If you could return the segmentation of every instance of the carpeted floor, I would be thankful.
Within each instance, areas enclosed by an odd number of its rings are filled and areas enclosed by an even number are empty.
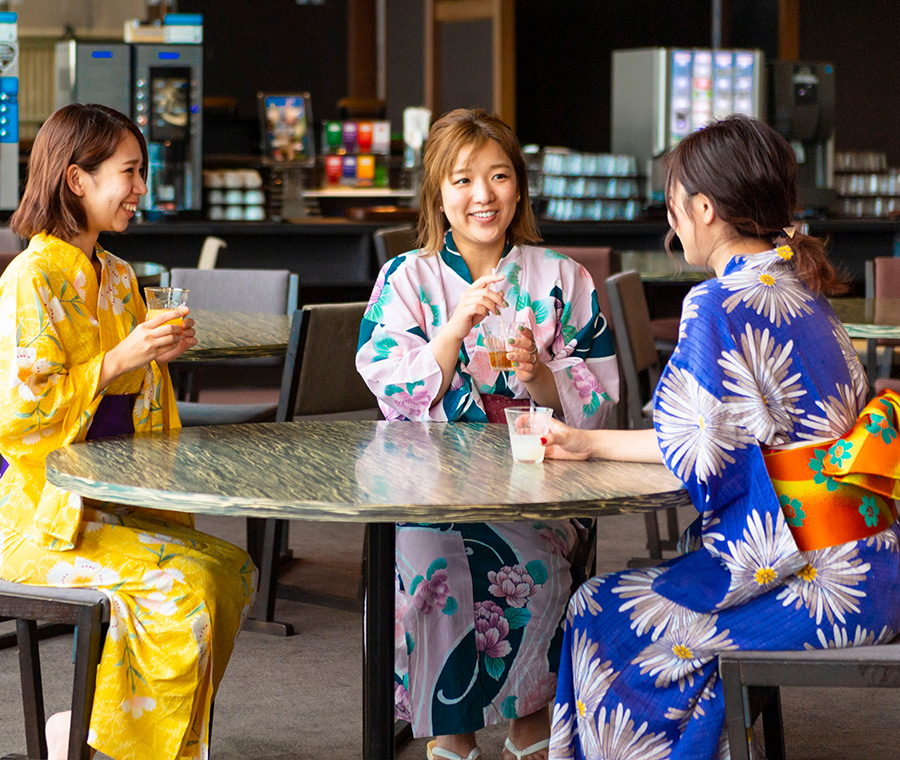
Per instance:
[[[298,634],[288,639],[242,633],[217,698],[211,756],[215,760],[351,760],[361,757],[361,620],[360,614],[290,602],[279,602],[278,618],[294,624]],[[792,690],[783,690],[789,760],[876,760],[900,757],[900,693],[896,690]],[[290,543],[300,560],[289,575],[291,582],[351,597],[356,596],[363,531],[359,525],[294,523]],[[0,753],[24,752],[25,744],[15,650],[0,650]],[[599,571],[620,569],[629,557],[643,554],[643,520],[638,516],[604,517],[598,548]],[[71,637],[60,637],[41,644],[48,713],[65,708],[71,687]],[[203,517],[197,526],[241,544],[243,538],[243,520]],[[487,730],[478,738],[486,760],[499,760],[504,732],[500,725]],[[425,760],[425,739],[409,742],[397,754],[398,760]],[[4,623],[0,631],[9,630],[11,624]]]

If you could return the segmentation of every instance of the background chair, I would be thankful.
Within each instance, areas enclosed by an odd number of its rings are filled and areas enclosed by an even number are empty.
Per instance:
[[[866,298],[900,298],[900,258],[890,257],[876,257],[865,262],[865,292]],[[875,342],[878,350],[877,367],[877,378],[887,378],[891,376],[895,346],[900,346],[900,340],[886,339],[880,339]],[[878,310],[876,306],[875,317],[878,320]],[[874,378],[869,378],[872,383]]]
[[[106,627],[109,622],[109,598],[101,592],[89,589],[55,588],[0,581],[0,618],[16,619],[16,628],[28,758],[44,758],[48,755],[44,730],[45,716],[38,639],[37,620],[75,627],[75,667],[71,706],[72,718],[68,756],[69,760],[89,760],[90,750],[86,743],[96,683],[96,672],[100,659]]]
[[[660,374],[659,356],[650,327],[649,311],[640,276],[636,271],[631,270],[613,275],[606,280],[606,290],[609,299],[617,351],[625,387],[620,393],[625,400],[627,426],[633,429],[652,428],[652,394],[659,380]],[[659,560],[663,549],[675,550],[679,537],[676,509],[671,508],[666,511],[668,537],[664,542],[660,538],[655,512],[644,513],[650,559]]]
[[[621,271],[621,258],[618,252],[607,246],[585,247],[553,246],[552,250],[566,255],[584,266],[592,276],[600,308],[607,320],[611,322],[609,299],[604,285],[608,277]]]
[[[161,284],[165,286],[190,288],[189,305],[194,310],[230,311],[264,313],[292,313],[298,306],[299,277],[286,270],[200,269],[173,268],[169,273],[163,275]],[[186,426],[241,421],[251,410],[228,409],[231,404],[206,404],[196,407],[201,389],[245,387],[279,387],[283,360],[279,357],[256,357],[205,362],[175,363],[170,367],[179,397],[179,411]],[[274,403],[269,403],[265,418],[256,421],[272,420],[274,414]]]
[[[219,251],[222,247],[227,247],[227,243],[220,238],[213,236],[208,236],[204,239],[197,267],[199,269],[215,269]]]
[[[281,422],[299,419],[378,419],[380,415],[375,398],[357,371],[355,361],[360,326],[367,302],[309,304],[293,315],[276,419]],[[278,548],[284,545],[288,522],[284,520],[248,518],[248,548],[260,571],[255,616],[249,628],[290,636],[289,628],[273,621],[276,596],[301,601],[347,607],[346,600],[278,584],[278,573],[283,560]],[[362,591],[360,587],[356,602],[349,605],[358,609]]]
[[[379,269],[390,259],[400,254],[414,249],[417,237],[417,228],[410,226],[400,226],[380,229],[373,233],[373,240]]]
[[[733,760],[750,760],[749,732],[756,714],[762,713],[766,755],[771,760],[784,760],[785,754],[780,694],[780,687],[900,687],[900,638],[891,643],[882,645],[781,652],[777,651],[735,651],[722,653],[719,657],[719,670],[722,678],[726,713],[725,722]]]

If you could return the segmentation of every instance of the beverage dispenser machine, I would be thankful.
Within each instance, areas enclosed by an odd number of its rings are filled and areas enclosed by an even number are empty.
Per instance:
[[[763,114],[764,57],[761,50],[646,48],[614,51],[612,60],[611,151],[617,154],[629,154],[637,157],[638,171],[648,177],[647,199],[662,202],[664,189],[660,157],[687,135],[714,119],[738,112],[759,119]]]
[[[18,62],[17,14],[13,12],[0,12],[0,210],[13,210],[18,206],[19,196],[19,117],[18,94],[19,89]]]
[[[141,200],[140,209],[150,216],[196,210],[202,207],[201,182],[202,172],[202,18],[199,14],[166,14],[164,26],[145,27],[126,23],[126,42],[100,44],[69,39],[56,45],[56,108],[72,102],[103,104],[131,116],[146,139],[149,157],[147,182],[148,192]],[[145,39],[154,34],[159,42],[133,41],[137,37]]]
[[[800,205],[804,214],[824,213],[837,198],[834,189],[834,150],[835,82],[834,67],[831,63],[810,62],[774,61],[769,63],[769,120],[773,127],[791,143],[797,157],[798,166],[797,179]]]
[[[135,44],[133,52],[133,118],[147,141],[149,157],[147,194],[142,200],[142,207],[151,212],[167,213],[201,208],[202,150],[202,49],[199,45],[169,45]]]

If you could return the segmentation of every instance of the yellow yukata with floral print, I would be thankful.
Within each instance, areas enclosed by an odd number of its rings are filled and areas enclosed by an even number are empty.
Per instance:
[[[130,265],[98,247],[96,254],[101,264],[100,284],[91,263],[81,250],[51,235],[38,234],[0,277],[0,453],[9,466],[0,481],[0,579],[43,585],[99,588],[111,599],[111,620],[99,668],[88,742],[114,759],[208,758],[209,709],[256,587],[256,571],[244,550],[194,530],[191,515],[92,502],[53,486],[45,479],[45,458],[56,448],[85,439],[103,396],[133,394],[132,427],[139,433],[180,427],[168,372],[154,363],[118,378],[102,390],[98,388],[103,357],[145,319],[146,310]]]

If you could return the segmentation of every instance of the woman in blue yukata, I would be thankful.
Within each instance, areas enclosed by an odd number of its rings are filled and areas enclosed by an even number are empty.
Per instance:
[[[550,758],[645,760],[728,758],[722,687],[717,671],[717,654],[732,649],[795,650],[880,643],[892,639],[900,628],[897,510],[890,496],[895,480],[851,474],[898,472],[897,397],[878,398],[866,407],[867,382],[847,334],[824,296],[842,289],[821,243],[790,226],[796,204],[796,160],[791,146],[764,123],[735,115],[686,137],[669,155],[666,197],[671,231],[681,240],[688,263],[711,267],[717,276],[692,289],[684,302],[679,343],[654,394],[654,430],[582,432],[555,422],[547,438],[548,456],[662,462],[682,480],[700,515],[683,537],[683,554],[658,566],[597,577],[586,582],[570,601],[553,723]]]
[[[618,376],[610,333],[599,309],[591,275],[577,262],[532,243],[539,239],[529,200],[525,163],[516,138],[507,125],[486,112],[459,109],[434,123],[426,145],[419,227],[420,248],[390,260],[380,272],[361,329],[357,366],[388,420],[504,422],[504,408],[536,401],[579,429],[600,427],[618,397]],[[511,721],[503,759],[546,760],[550,725],[548,707],[555,693],[564,613],[571,583],[569,556],[576,539],[576,524],[565,520],[519,523],[400,525],[397,530],[397,635],[395,681],[396,713],[411,722],[415,736],[437,736],[428,749],[428,759],[473,760],[481,756],[474,733],[488,724]],[[493,371],[479,334],[479,324],[489,314],[499,314],[505,323],[521,325],[507,347],[513,371]]]

